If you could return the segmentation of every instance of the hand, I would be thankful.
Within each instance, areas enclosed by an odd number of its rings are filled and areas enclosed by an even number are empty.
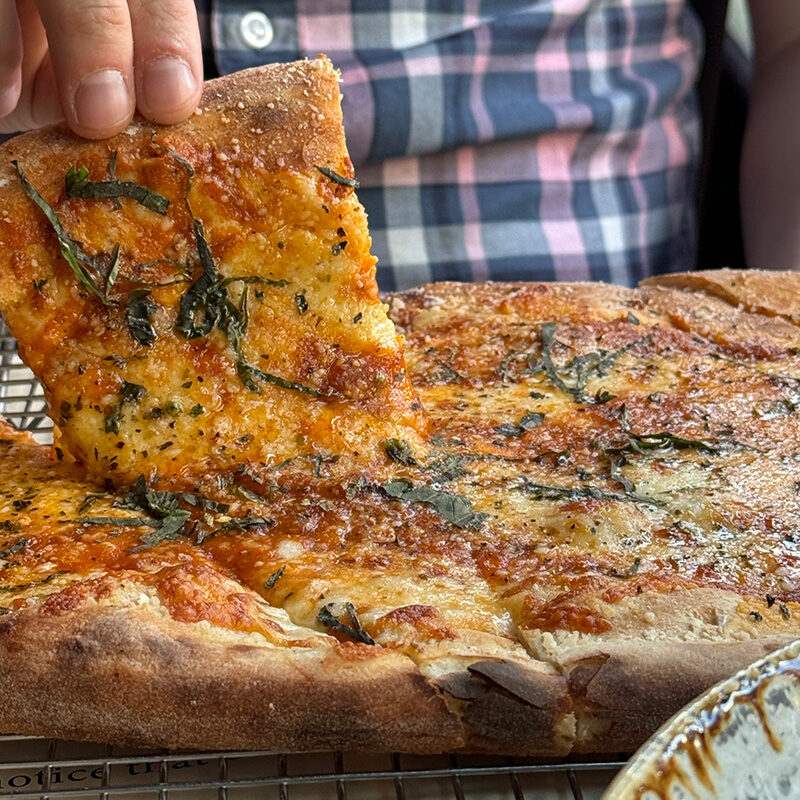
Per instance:
[[[199,101],[202,85],[202,61],[199,28],[193,0],[0,0],[0,134],[30,129],[64,119],[78,135],[96,139],[109,137],[126,128],[136,110],[155,123],[170,124],[189,117]]]

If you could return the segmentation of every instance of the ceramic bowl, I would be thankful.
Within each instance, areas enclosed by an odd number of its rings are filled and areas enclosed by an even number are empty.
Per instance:
[[[602,800],[783,800],[800,797],[800,640],[773,653],[712,688],[672,718],[642,747],[615,779]]]

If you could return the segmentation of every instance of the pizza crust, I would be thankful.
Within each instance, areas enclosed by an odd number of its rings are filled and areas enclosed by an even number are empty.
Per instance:
[[[522,633],[533,657],[557,666],[566,681],[576,723],[572,752],[631,752],[641,745],[659,725],[712,685],[797,638],[764,619],[760,623],[737,612],[743,602],[740,596],[720,589],[708,588],[661,593],[645,591],[607,612],[614,618],[616,628],[607,634],[593,635],[528,631]]]
[[[561,654],[576,716],[576,733],[572,751],[578,753],[605,752],[633,752],[667,719],[711,686],[733,674],[756,660],[794,640],[793,636],[774,636],[739,642],[645,642],[629,641],[611,642],[568,650]]]
[[[560,675],[519,659],[476,659],[463,667],[425,676],[408,658],[394,652],[354,645],[325,648],[270,648],[250,637],[225,636],[208,626],[180,624],[142,609],[83,607],[52,618],[25,611],[0,620],[0,686],[6,699],[0,710],[0,729],[13,733],[173,749],[355,750],[427,753],[465,751],[530,756],[633,751],[659,724],[711,685],[792,639],[778,636],[738,642],[613,641],[584,644],[559,650]]]
[[[7,700],[0,708],[0,729],[6,732],[172,749],[385,750],[421,753],[459,751],[539,755],[568,752],[574,726],[563,679],[521,661],[475,660],[466,669],[429,680],[408,658],[396,652],[355,644],[290,649],[264,646],[252,637],[235,637],[203,624],[186,625],[144,609],[86,606],[49,618],[32,611],[21,611],[0,620],[0,688]]]
[[[34,613],[20,613],[0,621],[0,685],[6,698],[0,713],[0,728],[5,731],[81,740],[110,741],[128,745],[188,749],[408,749],[424,752],[437,748],[456,749],[463,743],[461,725],[408,659],[398,654],[347,645],[332,649],[304,648],[281,649],[245,642],[225,641],[215,630],[182,624],[136,609],[82,608],[61,616],[44,618]]]
[[[800,312],[797,307],[800,294],[800,273],[792,271],[781,271],[720,269],[682,273],[675,273],[653,276],[641,282],[641,286],[661,286],[702,292],[721,299],[730,304],[767,317],[782,317],[796,324],[800,324]]]

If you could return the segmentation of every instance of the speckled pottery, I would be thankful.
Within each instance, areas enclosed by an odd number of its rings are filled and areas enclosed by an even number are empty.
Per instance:
[[[800,640],[773,653],[711,689],[672,718],[635,755],[605,793],[602,800],[787,800],[800,797]]]

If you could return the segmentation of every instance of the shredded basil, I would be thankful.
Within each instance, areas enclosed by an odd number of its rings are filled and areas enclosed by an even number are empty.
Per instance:
[[[105,419],[104,428],[105,433],[119,434],[122,415],[125,405],[132,403],[138,403],[146,396],[147,391],[143,386],[123,380],[123,384],[119,391],[119,400]]]
[[[474,458],[469,455],[443,451],[436,454],[424,469],[432,475],[435,481],[447,482],[469,474],[463,465]]]
[[[79,524],[94,525],[110,525],[118,527],[140,527],[144,526],[153,527],[157,527],[158,523],[154,519],[138,517],[85,516],[79,516],[74,521]]]
[[[185,528],[190,516],[189,511],[179,510],[174,512],[168,517],[161,521],[160,525],[150,533],[140,536],[140,540],[141,544],[134,547],[132,551],[137,551],[153,547],[164,542],[174,540],[186,533]]]
[[[692,449],[709,454],[720,454],[723,445],[736,446],[737,442],[713,442],[686,438],[665,432],[642,434],[634,434],[627,432],[627,441],[619,446],[604,448],[607,454],[618,454],[629,452],[644,454],[650,451],[660,451]]]
[[[153,300],[149,289],[137,288],[128,293],[125,316],[129,332],[133,339],[144,346],[151,346],[158,337],[150,319],[158,307]]]
[[[4,550],[0,551],[0,559],[6,559],[10,556],[22,550],[26,545],[28,541],[26,538],[21,538],[13,544]]]
[[[637,345],[651,340],[651,335],[636,340],[615,351],[600,350],[576,357],[562,366],[557,366],[552,359],[552,350],[556,328],[556,322],[546,322],[541,328],[542,353],[541,357],[543,369],[554,385],[562,391],[571,395],[576,403],[588,402],[585,392],[588,379],[593,376],[601,377],[606,375],[617,359]],[[598,393],[598,398],[604,403],[613,398],[607,393]],[[564,379],[572,379],[570,384]]]
[[[264,584],[264,588],[268,590],[272,589],[283,575],[286,568],[284,565],[270,575]]]
[[[467,498],[427,486],[414,487],[408,480],[396,480],[382,484],[380,488],[388,497],[409,502],[419,502],[432,506],[436,512],[447,521],[460,528],[469,528],[480,529],[487,515],[474,510],[470,502]]]
[[[354,178],[347,178],[337,173],[332,169],[322,166],[317,166],[317,169],[324,175],[332,181],[337,184],[353,188],[359,188],[359,182]]]
[[[663,507],[664,503],[654,498],[628,491],[616,492],[584,484],[577,487],[563,487],[546,485],[535,483],[523,477],[517,488],[531,494],[535,500],[576,501],[583,499],[595,499],[603,501],[629,502],[656,507]]]
[[[78,509],[78,514],[81,515],[85,513],[92,505],[102,498],[106,496],[105,493],[88,493],[84,498]]]
[[[230,298],[227,287],[236,281],[246,284],[256,283],[281,287],[288,285],[289,281],[264,278],[257,276],[245,276],[221,278],[206,238],[202,221],[194,216],[188,200],[194,169],[188,162],[168,147],[158,145],[187,170],[187,180],[185,198],[186,207],[192,219],[192,227],[202,271],[200,275],[181,297],[176,327],[186,338],[197,338],[206,336],[215,328],[221,331],[227,338],[235,357],[238,376],[246,388],[257,393],[261,391],[256,379],[287,389],[298,391],[314,396],[320,396],[319,392],[309,387],[263,371],[247,362],[242,351],[242,342],[248,323],[247,301],[248,293],[245,285],[238,307]]]
[[[625,570],[620,571],[615,568],[611,569],[608,574],[612,577],[622,579],[626,579],[632,577],[638,573],[641,563],[641,558],[637,556],[634,560],[633,564]]]
[[[265,502],[265,498],[247,488],[247,487],[238,484],[234,487],[234,491],[241,497],[246,500],[257,503],[261,503]]]
[[[464,376],[459,373],[450,365],[444,362],[437,362],[438,373],[435,377],[436,379],[448,384],[466,380]]]
[[[603,448],[602,452],[609,462],[609,471],[611,478],[621,484],[624,490],[629,493],[636,493],[636,488],[634,483],[624,476],[621,471],[621,467],[625,462],[624,458],[616,459],[609,450]]]
[[[140,511],[145,513],[155,521],[153,532],[139,537],[142,544],[132,549],[135,551],[154,546],[164,541],[175,539],[187,532],[186,527],[191,515],[189,511],[179,508],[179,501],[183,500],[193,506],[208,510],[228,511],[227,504],[220,504],[190,493],[175,493],[164,491],[157,491],[148,487],[143,476],[139,476],[125,496],[114,503],[116,507]]]
[[[594,404],[601,405],[606,403],[616,398],[618,396],[611,393],[604,389],[602,389],[594,394],[591,402]]]
[[[75,197],[89,199],[100,199],[128,197],[134,200],[144,207],[161,215],[165,215],[170,204],[169,199],[141,185],[128,181],[118,181],[115,176],[115,152],[110,163],[111,180],[103,181],[88,181],[89,170],[85,167],[76,170],[74,166],[70,167],[65,177],[65,189],[67,197]]]
[[[34,587],[48,584],[56,578],[67,573],[64,571],[59,571],[45,577],[45,578],[11,586],[0,586],[0,592],[12,592],[25,590]]]
[[[100,289],[89,270],[95,268],[94,259],[84,253],[79,244],[69,237],[55,212],[28,180],[17,161],[13,159],[12,163],[16,170],[23,188],[28,196],[40,209],[44,214],[56,235],[59,243],[62,256],[68,264],[81,285],[90,292],[106,306],[114,305],[106,296],[105,292]]]
[[[374,639],[364,630],[359,621],[353,605],[349,602],[344,603],[344,609],[349,621],[349,625],[342,622],[333,614],[331,610],[335,604],[329,604],[322,607],[318,612],[317,621],[325,627],[334,630],[347,636],[357,642],[369,645],[376,645]]]
[[[252,381],[252,377],[256,377],[263,381],[280,387],[286,389],[297,391],[315,397],[320,397],[323,395],[318,391],[305,385],[263,371],[243,361],[237,364],[237,372],[246,387],[256,392],[260,391],[258,385]]]
[[[381,443],[387,455],[391,460],[404,465],[411,466],[417,465],[417,461],[410,445],[407,441],[396,438],[390,438]]]
[[[527,432],[536,428],[543,422],[545,415],[539,412],[529,412],[524,415],[517,424],[509,423],[505,423],[494,427],[495,432],[508,437],[519,438]]]
[[[260,527],[271,527],[275,525],[275,520],[264,517],[243,517],[239,518],[233,518],[224,522],[219,529],[220,531],[229,530],[247,530]]]

